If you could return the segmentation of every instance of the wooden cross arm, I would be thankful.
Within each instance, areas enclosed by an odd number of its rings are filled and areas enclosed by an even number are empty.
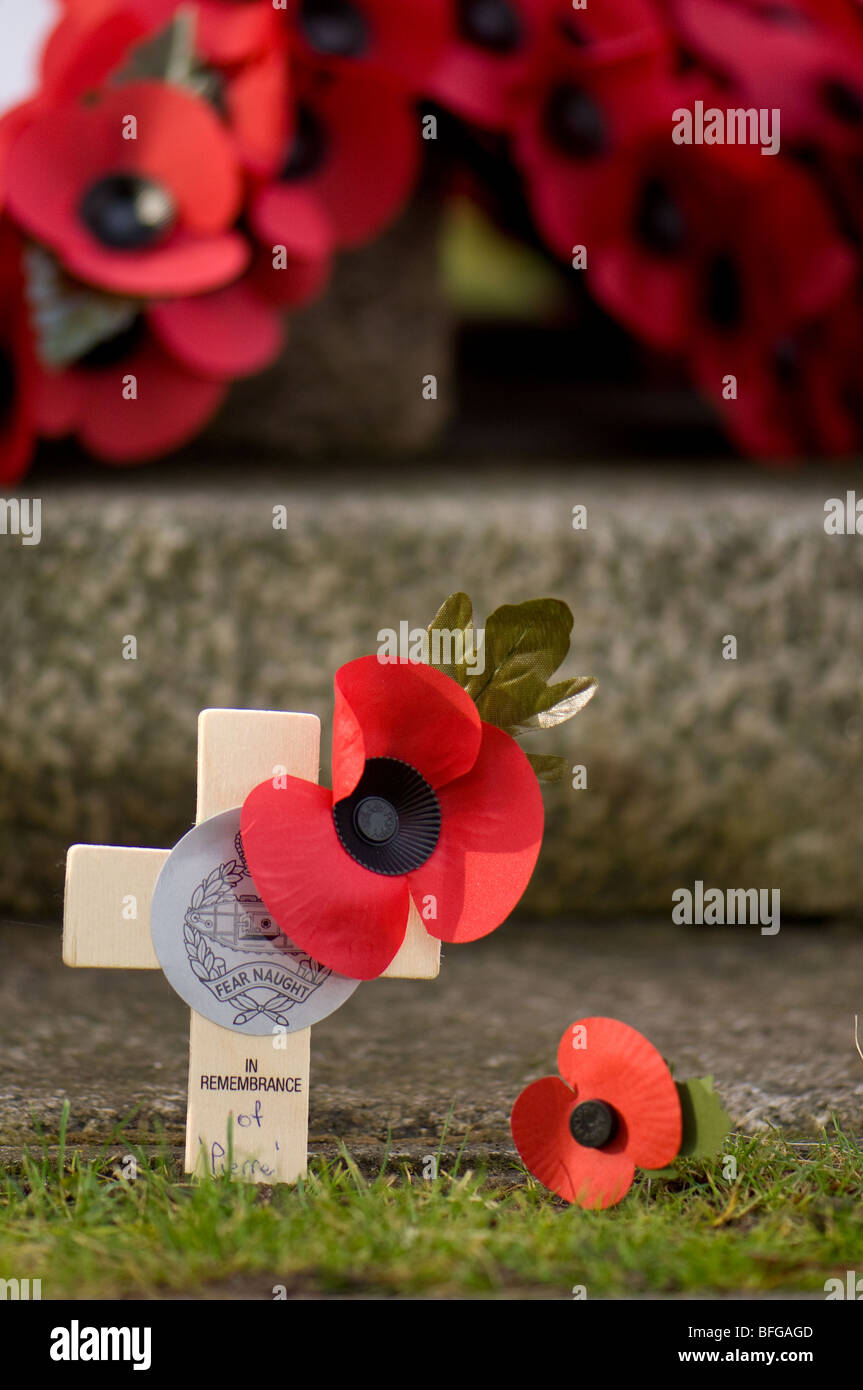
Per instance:
[[[67,966],[136,969],[159,969],[160,965],[152,943],[150,928],[150,908],[157,878],[169,854],[168,850],[78,844],[71,847],[67,853],[63,933],[63,961]]]
[[[63,959],[68,966],[151,969],[160,968],[150,936],[150,909],[156,881],[169,850],[86,845],[74,845],[67,854],[63,947]],[[214,708],[199,715],[198,799],[197,818],[199,822],[242,803],[252,786],[274,774],[275,766],[288,766],[293,774],[317,781],[319,722],[315,716]],[[440,968],[440,942],[428,934],[416,906],[411,906],[403,945],[382,978],[436,979]]]
[[[63,938],[63,961],[67,966],[130,969],[160,969],[160,965],[151,941],[150,910],[156,882],[170,851],[80,844],[72,846],[67,853]],[[381,978],[436,978],[439,972],[440,943],[428,934],[416,907],[412,904],[404,944]]]

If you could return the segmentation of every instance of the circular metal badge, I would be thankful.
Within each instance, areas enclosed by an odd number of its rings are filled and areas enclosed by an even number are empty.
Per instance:
[[[189,831],[173,849],[157,880],[151,911],[152,939],[160,964],[172,987],[192,1008],[210,1020],[233,1031],[256,1035],[301,1030],[319,1021],[338,1009],[361,983],[322,966],[282,933],[260,900],[246,865],[240,837],[240,811],[239,807],[206,820]]]

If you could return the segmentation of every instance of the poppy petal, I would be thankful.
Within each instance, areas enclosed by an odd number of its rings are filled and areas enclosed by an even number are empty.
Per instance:
[[[369,655],[343,665],[336,674],[333,743],[333,801],[341,800],[353,791],[360,779],[367,759],[379,757],[397,758],[413,767],[436,790],[468,772],[478,757],[482,735],[481,722],[475,703],[453,679],[427,665],[400,659],[389,663]]]
[[[249,869],[260,897],[284,933],[323,964],[353,979],[371,979],[380,975],[395,957],[405,937],[410,901],[406,878],[378,874],[365,869],[342,848],[335,831],[330,790],[302,779],[287,776],[275,787],[271,778],[255,787],[243,805],[241,823],[242,841]]]
[[[429,934],[449,942],[466,942],[483,937],[500,925],[513,910],[530,880],[542,841],[544,813],[541,789],[525,754],[511,737],[493,725],[482,723],[482,742],[474,765],[466,775],[446,785],[438,792],[442,823],[437,847],[425,864],[410,875],[411,893],[416,902],[432,895],[438,916],[425,922]]]
[[[148,318],[152,328],[167,350],[192,371],[208,377],[231,378],[258,372],[271,363],[279,353],[283,339],[281,316],[256,295],[245,279],[233,285],[211,293],[169,301],[154,305],[149,309]]]
[[[410,194],[420,167],[421,148],[415,111],[401,90],[341,71],[329,81],[300,84],[299,105],[308,108],[320,130],[324,155],[310,171],[283,184],[288,191],[313,195],[325,213],[337,244],[357,247],[374,237],[393,219]],[[290,227],[285,222],[278,240],[290,245]],[[296,204],[287,198],[281,206],[287,219]]]
[[[101,369],[88,378],[85,372],[78,371],[73,374],[85,382],[83,413],[77,428],[78,437],[87,449],[97,457],[111,463],[123,465],[137,463],[172,451],[196,435],[216,412],[226,395],[226,385],[187,373],[153,342],[149,342],[132,358],[113,369]],[[136,376],[138,398],[128,401],[123,394],[124,377],[131,373]]]
[[[140,173],[166,187],[173,196],[183,228],[204,236],[223,230],[239,211],[242,190],[239,173],[228,133],[208,104],[176,87],[156,82],[138,82],[105,91],[96,106],[64,107],[60,115],[52,109],[25,129],[12,146],[8,161],[9,203],[14,215],[36,236],[52,245],[73,227],[86,231],[78,213],[81,199],[89,185],[113,172]],[[137,121],[137,139],[123,139],[124,119],[130,113]]]
[[[227,232],[217,236],[203,237],[178,235],[158,250],[137,252],[110,250],[82,234],[74,234],[58,248],[61,259],[79,278],[98,287],[137,297],[150,298],[198,294],[224,286],[241,275],[248,265],[251,253],[249,245],[239,233]]]
[[[277,182],[265,186],[251,204],[250,220],[256,236],[265,245],[275,247],[284,245],[289,258],[316,263],[332,253],[333,239],[330,223],[320,202],[306,188]]]
[[[573,1092],[558,1077],[546,1077],[529,1084],[516,1100],[511,1114],[511,1130],[516,1147],[526,1167],[543,1185],[567,1201],[590,1209],[605,1208],[619,1202],[629,1189],[634,1178],[634,1163],[626,1153],[584,1147],[576,1143],[570,1131],[569,1120],[574,1104]]]
[[[633,1163],[645,1169],[660,1169],[672,1162],[680,1147],[682,1130],[681,1110],[677,1090],[669,1069],[657,1049],[637,1030],[617,1020],[593,1016],[576,1022],[564,1034],[558,1047],[558,1065],[561,1076],[574,1090],[579,1100],[603,1100],[616,1110],[624,1125],[623,1147]]]
[[[266,175],[274,171],[284,150],[287,134],[288,91],[287,68],[284,53],[278,47],[254,61],[245,64],[226,82],[225,103],[233,134],[243,163],[257,174]]]

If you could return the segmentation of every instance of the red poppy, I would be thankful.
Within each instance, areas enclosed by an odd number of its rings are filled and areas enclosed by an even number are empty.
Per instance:
[[[624,154],[649,132],[660,132],[670,145],[671,114],[677,102],[666,54],[648,44],[609,61],[593,62],[574,51],[556,53],[554,62],[549,64],[541,90],[514,132],[514,156],[526,179],[530,204],[539,228],[553,250],[569,262],[575,245],[594,247],[593,224],[602,209],[604,199],[629,183]]]
[[[258,893],[285,934],[327,966],[356,979],[376,978],[390,964],[404,940],[411,901],[428,906],[422,915],[429,933],[446,942],[463,942],[480,938],[495,929],[513,909],[529,881],[540,848],[543,824],[542,794],[527,758],[511,737],[480,719],[475,703],[455,681],[431,667],[404,661],[386,665],[372,655],[349,663],[336,673],[333,745],[333,791],[294,777],[276,777],[257,786],[243,804],[241,827],[244,850]]]
[[[181,446],[206,424],[226,397],[228,381],[263,369],[275,358],[282,344],[282,317],[265,302],[249,276],[234,285],[205,295],[152,303],[128,325],[61,372],[40,368],[36,392],[39,427],[49,437],[75,433],[93,454],[109,462],[127,464],[140,462]],[[134,377],[134,395],[129,399],[128,378]]]
[[[383,0],[285,0],[293,45],[300,55],[319,69],[323,67],[342,73],[349,69],[379,81],[383,79],[413,92],[423,87],[452,38],[450,0],[410,0],[409,4]]]
[[[289,114],[292,100],[290,71],[284,37],[280,32],[277,42],[263,54],[250,59],[242,65],[221,72],[223,108],[241,163],[253,174],[267,176],[277,171],[285,149],[289,126]]]
[[[196,42],[201,52],[218,64],[235,64],[262,55],[268,48],[280,42],[280,17],[271,0],[195,0]],[[151,26],[158,27],[167,24],[180,7],[181,0],[120,0],[123,6],[135,13]],[[95,0],[84,0],[85,5],[91,5]]]
[[[859,24],[857,46],[848,41],[848,34],[840,34],[837,22],[798,5],[783,3],[758,6],[731,4],[726,0],[671,0],[674,23],[683,44],[726,86],[719,107],[753,107],[780,110],[782,142],[785,148],[824,144],[859,151],[863,134],[863,24]]]
[[[107,462],[124,465],[140,463],[176,449],[199,433],[227,397],[227,381],[191,371],[165,349],[143,315],[139,315],[128,328],[98,345],[66,370],[38,369],[35,392],[35,409],[39,432],[51,438],[74,434],[90,453]]]
[[[433,77],[431,93],[449,109],[471,121],[491,129],[502,130],[516,126],[531,104],[539,100],[549,69],[569,54],[577,54],[581,61],[606,62],[637,49],[663,43],[663,30],[656,12],[647,0],[621,0],[576,12],[568,0],[456,0],[457,32]]]
[[[736,346],[781,336],[792,326],[825,310],[846,288],[857,270],[855,252],[839,233],[826,202],[808,175],[787,162],[763,158],[750,148],[673,146],[665,133],[651,134],[622,154],[606,181],[592,223],[587,279],[600,302],[635,334],[660,349],[686,349],[702,362],[711,357],[721,375],[734,372]]]
[[[183,367],[202,376],[220,380],[251,375],[264,369],[277,357],[283,342],[283,323],[281,315],[267,301],[255,276],[247,275],[231,286],[205,294],[179,299],[154,302],[147,307],[147,320],[158,341]]]
[[[14,483],[27,471],[35,445],[35,431],[33,415],[33,384],[35,365],[23,291],[20,240],[11,225],[0,217],[0,484]]]
[[[777,465],[795,458],[857,453],[863,436],[863,375],[859,359],[859,344],[863,335],[863,309],[859,293],[845,296],[828,314],[770,341],[744,341],[735,357],[734,370],[738,384],[736,400],[723,398],[715,371],[708,373],[703,362],[697,364],[696,379],[704,394],[722,418],[723,429],[742,451]]]
[[[81,9],[76,8],[54,28],[42,56],[43,98],[54,104],[81,99],[102,87],[134,60],[143,45],[153,40],[170,15],[157,7],[153,12],[145,5],[123,0],[119,10],[114,0],[92,0]],[[206,44],[206,35],[196,30],[196,51],[205,65],[200,75],[209,99],[216,103],[234,140],[239,159],[252,173],[267,174],[275,168],[284,146],[288,100],[287,33],[277,24],[264,51],[251,51],[239,61],[223,62]]]
[[[330,244],[328,229],[311,248],[304,248],[297,238],[289,252],[287,246],[283,257],[280,244],[277,252],[278,263],[271,247],[259,247],[247,277],[258,295],[268,306],[296,309],[317,298],[324,290],[329,280],[333,265],[332,257],[322,248]]]
[[[541,1183],[566,1201],[588,1208],[606,1208],[620,1201],[632,1185],[636,1167],[655,1170],[667,1166],[677,1156],[682,1140],[682,1116],[678,1093],[668,1067],[652,1044],[634,1029],[617,1020],[599,1017],[582,1019],[566,1030],[557,1049],[560,1077],[548,1076],[528,1085],[515,1102],[510,1122],[515,1145],[526,1167]]]
[[[459,0],[456,6],[457,28],[455,40],[447,47],[430,83],[430,94],[450,110],[470,121],[491,129],[503,130],[514,121],[520,102],[528,101],[535,85],[541,42],[552,8],[551,0]]]
[[[131,48],[152,33],[156,25],[149,23],[143,12],[113,0],[67,0],[62,17],[47,37],[41,56],[41,89],[39,95],[46,103],[60,104],[77,100],[101,86],[109,74],[125,61]]]
[[[7,206],[15,221],[57,253],[63,265],[82,280],[120,293],[151,297],[197,293],[226,284],[241,274],[249,257],[246,241],[230,227],[240,208],[241,184],[234,152],[219,119],[204,102],[169,84],[143,82],[107,89],[93,106],[72,106],[40,115],[13,143],[7,159]],[[137,139],[123,139],[124,121],[131,112],[137,121]]]
[[[289,254],[302,261],[326,259],[334,246],[356,246],[374,237],[394,216],[409,196],[418,171],[420,153],[415,114],[404,94],[358,73],[321,74],[307,69],[297,74],[297,106],[279,178],[264,185],[252,200],[250,217],[256,235],[266,246],[285,245]]]

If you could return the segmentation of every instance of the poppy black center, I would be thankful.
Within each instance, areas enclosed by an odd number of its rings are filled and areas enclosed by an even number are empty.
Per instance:
[[[4,348],[0,346],[0,430],[9,422],[13,412],[16,390],[16,371],[15,360],[11,353]]]
[[[382,757],[367,759],[360,782],[350,795],[335,803],[333,810],[335,827],[343,847],[357,862],[370,871],[389,876],[405,874],[421,866],[434,851],[440,834],[441,814],[438,800],[433,789],[413,767],[398,759]]]
[[[300,8],[300,25],[310,46],[319,54],[330,57],[355,58],[360,56],[369,48],[370,34],[368,22],[362,12],[348,0],[302,0]]]
[[[577,1143],[587,1148],[601,1148],[613,1139],[618,1127],[618,1118],[614,1109],[603,1100],[588,1100],[575,1106],[569,1117],[570,1132]]]
[[[859,126],[863,121],[863,99],[860,94],[840,79],[829,79],[822,84],[821,97],[829,112],[838,120],[848,125]]]
[[[799,379],[800,367],[800,357],[797,345],[792,339],[784,338],[777,341],[774,345],[772,355],[772,363],[774,375],[781,387],[788,388],[794,386]]]
[[[664,180],[658,177],[650,177],[643,186],[635,214],[635,232],[637,237],[646,248],[658,256],[670,257],[680,252],[686,240],[686,223],[681,209]]]
[[[87,227],[104,246],[120,250],[135,250],[147,248],[165,239],[176,223],[176,204],[170,192],[154,181],[134,173],[113,173],[93,183],[85,193],[80,205],[80,214]]]
[[[743,318],[743,289],[736,264],[728,254],[721,254],[714,257],[707,269],[704,302],[705,313],[712,324],[721,330],[730,331],[740,326]]]
[[[507,0],[458,0],[458,18],[459,30],[463,37],[480,47],[499,54],[511,53],[521,45],[523,34],[521,22],[517,13]]]
[[[300,105],[293,140],[282,168],[281,179],[287,183],[310,176],[323,164],[327,151],[327,136],[324,126],[314,111],[306,105]]]
[[[606,122],[601,109],[591,95],[582,88],[571,85],[558,86],[551,96],[546,109],[546,130],[550,139],[563,153],[576,158],[588,158],[597,156],[605,149],[607,142]]]

